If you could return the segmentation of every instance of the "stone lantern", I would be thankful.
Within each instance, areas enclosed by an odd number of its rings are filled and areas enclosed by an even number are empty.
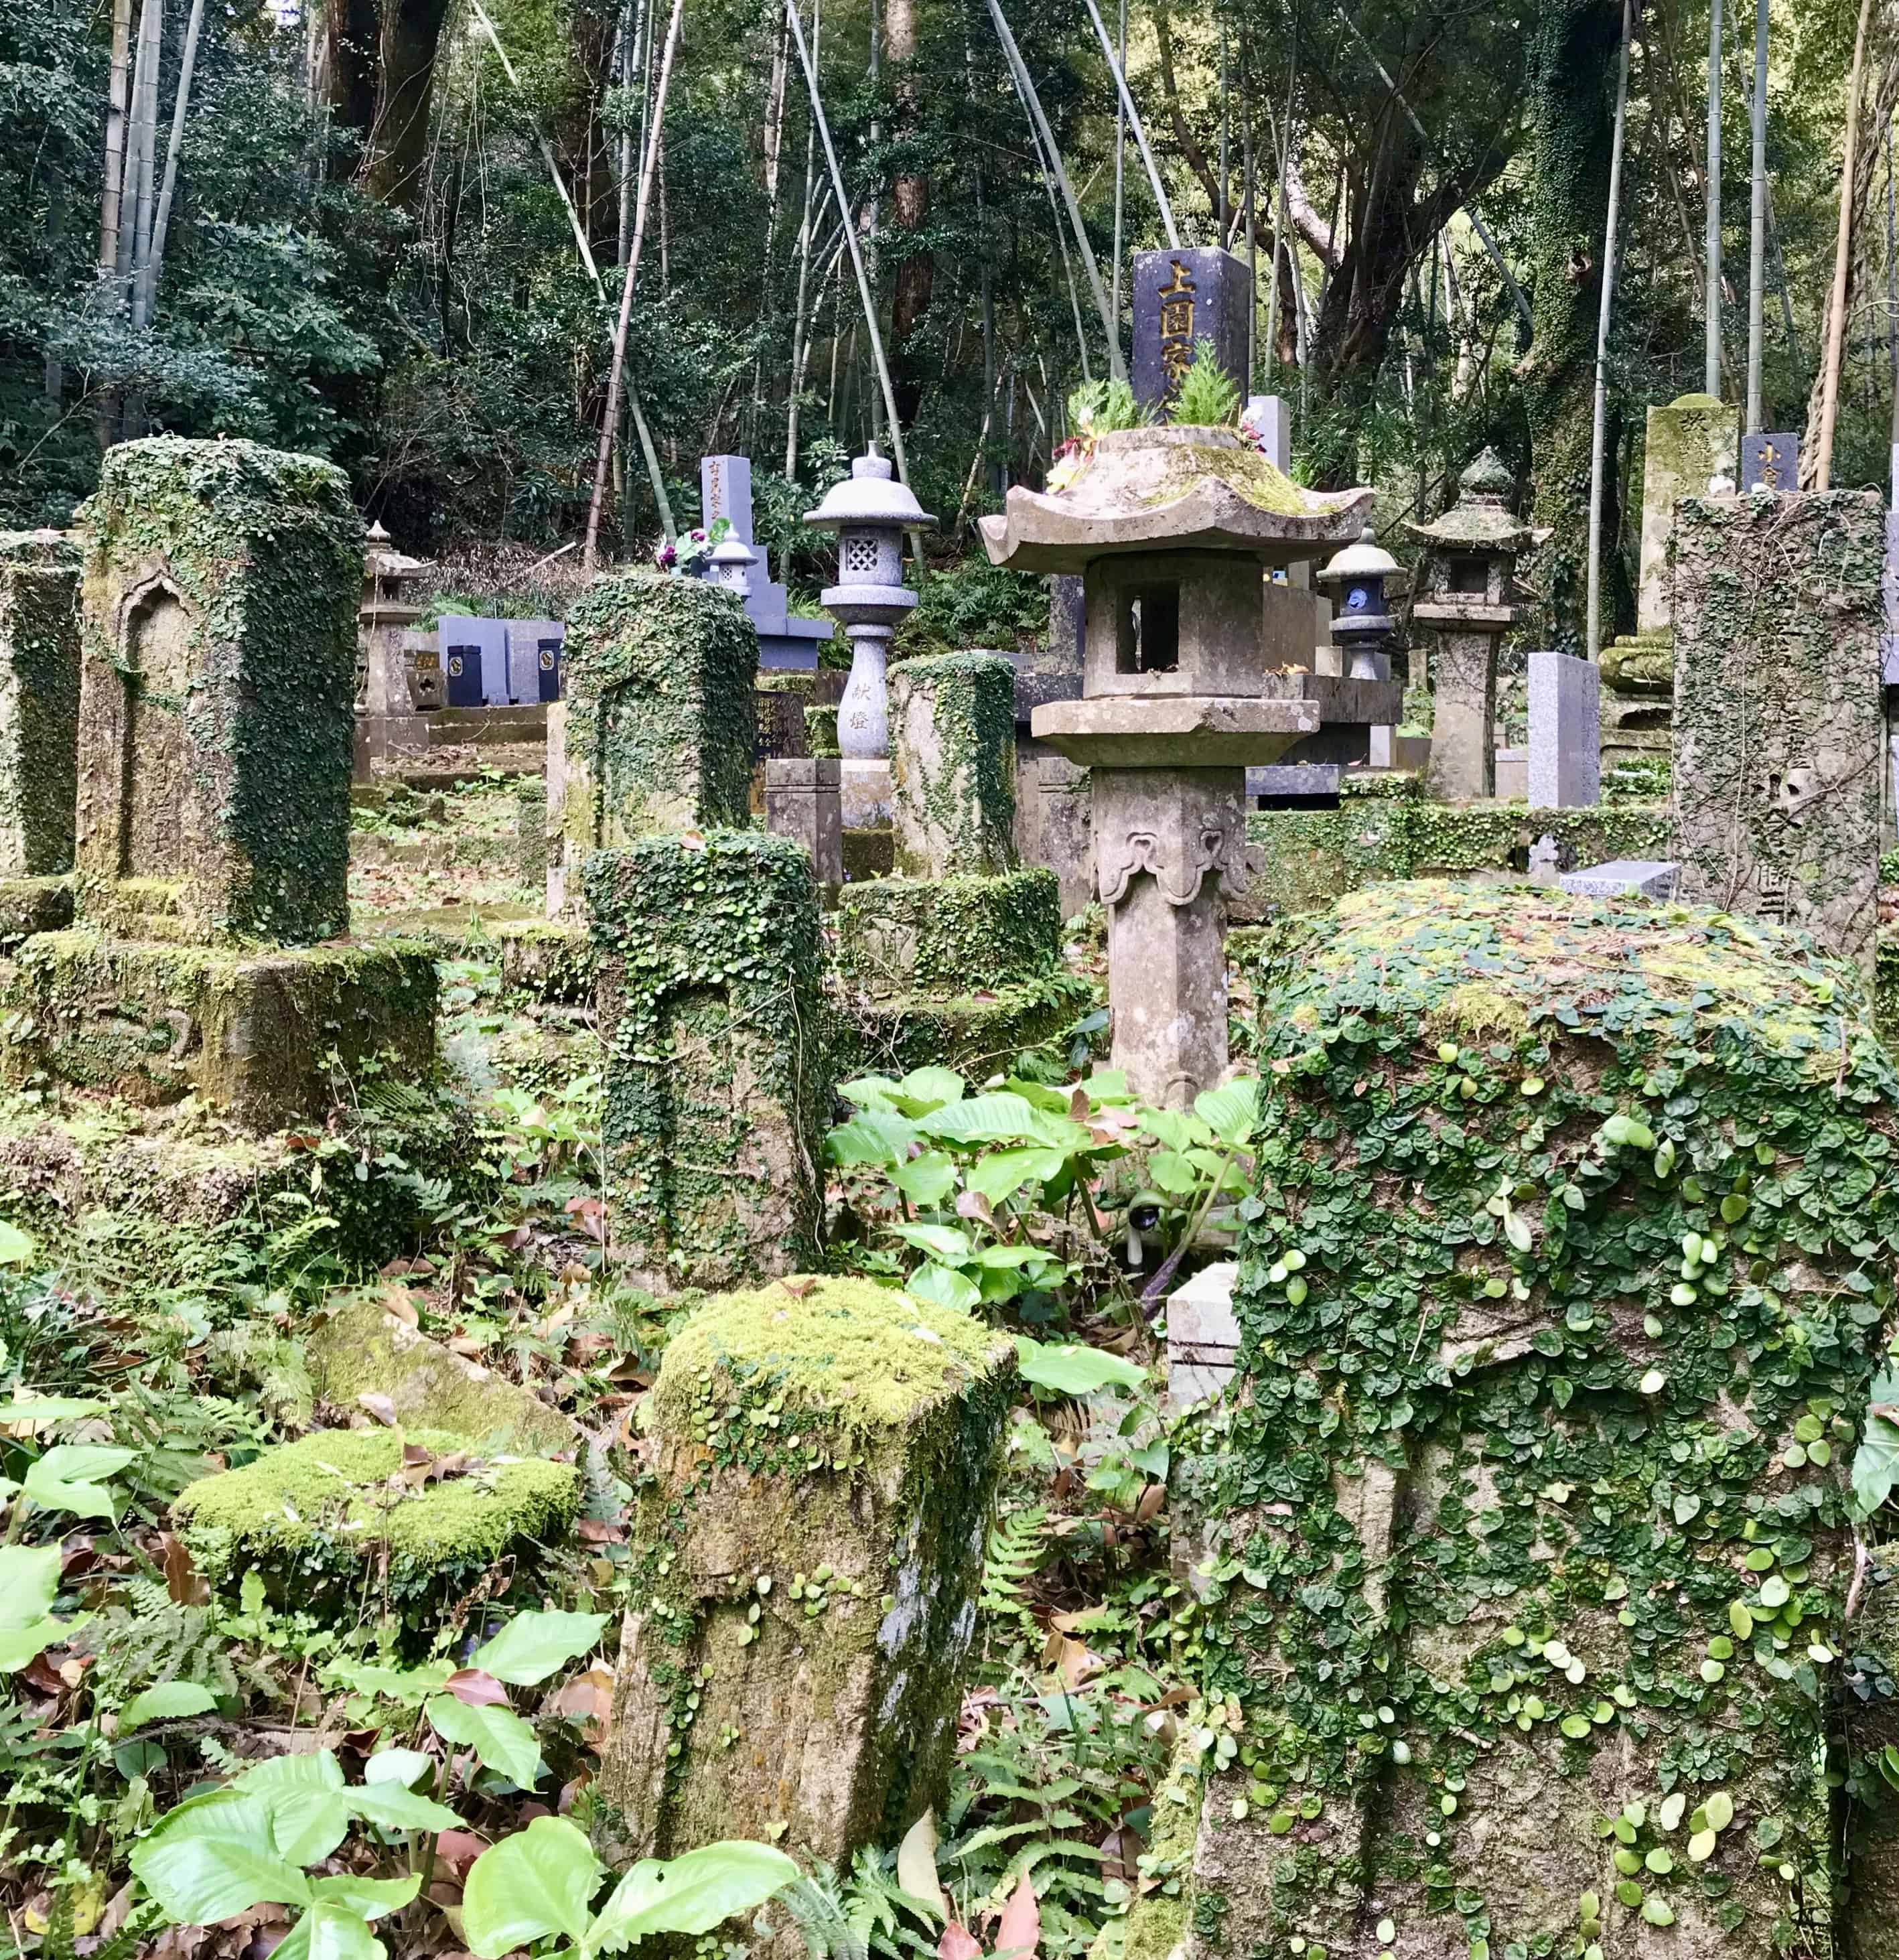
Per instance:
[[[387,532],[378,521],[367,532],[358,612],[355,772],[358,781],[368,779],[372,761],[399,748],[426,746],[427,726],[418,713],[409,677],[405,640],[421,618],[421,587],[428,569],[425,562],[396,551]]]
[[[1035,708],[1033,736],[1091,772],[1099,894],[1108,908],[1113,1060],[1140,1096],[1178,1107],[1220,1078],[1227,1061],[1223,896],[1242,888],[1245,767],[1271,763],[1321,724],[1315,702],[1270,696],[1260,628],[1264,571],[1324,557],[1360,533],[1371,491],[1325,494],[1303,490],[1231,429],[1177,425],[1113,432],[1096,438],[1064,488],[1052,495],[1012,488],[1004,514],[981,520],[991,562],[1019,570],[1081,575],[1086,622],[1083,696]]]
[[[1387,610],[1386,580],[1401,573],[1402,567],[1378,544],[1373,529],[1368,523],[1354,542],[1330,559],[1314,576],[1314,583],[1326,592],[1334,608],[1330,635],[1347,662],[1347,678],[1382,681],[1390,679],[1389,644],[1395,625]]]
[[[1548,536],[1518,520],[1508,507],[1513,478],[1494,450],[1487,449],[1462,473],[1457,504],[1431,523],[1407,523],[1406,531],[1427,549],[1420,590],[1412,606],[1412,623],[1434,629],[1438,645],[1432,667],[1435,703],[1427,788],[1438,800],[1459,802],[1495,794],[1495,708],[1497,655],[1499,641],[1519,619],[1514,571],[1519,554]]]
[[[757,563],[757,555],[735,532],[728,535],[708,556],[706,581],[736,596],[743,606],[750,599],[752,568]]]
[[[896,628],[918,603],[917,595],[903,584],[902,548],[905,532],[936,522],[895,477],[891,462],[873,450],[853,461],[851,476],[832,487],[817,509],[806,514],[805,522],[838,535],[838,584],[820,593],[820,602],[844,628],[854,651],[851,672],[838,711],[838,746],[849,778],[854,765],[881,765],[882,794],[853,795],[847,782],[845,823],[857,828],[867,816],[889,821],[887,655]],[[875,773],[860,767],[854,772],[861,778]]]

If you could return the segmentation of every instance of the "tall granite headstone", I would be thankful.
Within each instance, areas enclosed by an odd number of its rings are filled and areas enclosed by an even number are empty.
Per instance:
[[[1884,507],[1877,492],[1828,492],[1684,499],[1678,505],[1674,544],[1675,798],[1684,899],[1798,925],[1836,954],[1869,958],[1876,916],[1885,727],[1880,689]]]
[[[1528,654],[1528,800],[1533,808],[1592,806],[1599,800],[1599,725],[1598,671],[1594,662],[1552,650],[1534,650]]]
[[[1248,317],[1254,291],[1247,262],[1217,247],[1150,250],[1134,254],[1132,387],[1137,399],[1164,419],[1170,414],[1180,377],[1193,361],[1201,340],[1210,341],[1216,358],[1244,396],[1250,386],[1246,368]]]

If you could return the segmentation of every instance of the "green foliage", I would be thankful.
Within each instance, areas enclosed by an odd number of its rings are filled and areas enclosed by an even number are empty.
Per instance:
[[[1038,1628],[1025,1593],[1026,1583],[1040,1567],[1046,1554],[1045,1539],[1049,1519],[1047,1507],[1039,1504],[1000,1515],[990,1527],[978,1608],[983,1615],[1007,1622],[1013,1628],[1032,1634]]]
[[[1101,434],[1144,426],[1152,420],[1151,412],[1138,401],[1129,382],[1116,378],[1099,378],[1077,385],[1070,393],[1066,402],[1069,428],[1084,441]]]
[[[1204,338],[1198,342],[1193,360],[1180,377],[1172,417],[1176,425],[1223,426],[1236,422],[1242,404],[1239,389],[1221,364],[1211,341]]]
[[[1045,631],[1048,616],[1045,584],[1035,576],[994,566],[984,555],[972,555],[951,564],[932,567],[919,592],[919,603],[899,632],[898,648],[902,657],[985,647],[1010,649]]]

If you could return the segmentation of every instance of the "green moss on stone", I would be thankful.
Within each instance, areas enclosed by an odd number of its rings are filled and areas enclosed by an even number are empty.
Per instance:
[[[80,682],[80,645],[78,598],[81,558],[77,546],[59,532],[0,533],[0,668],[8,682],[0,698],[0,870],[8,877],[49,876],[71,870],[73,858]]]
[[[479,1459],[469,1439],[446,1431],[381,1429],[322,1431],[265,1452],[252,1464],[191,1484],[173,1503],[173,1516],[201,1572],[221,1587],[248,1570],[259,1570],[278,1599],[321,1612],[353,1609],[359,1596],[402,1601],[451,1597],[506,1557],[532,1554],[565,1532],[578,1510],[581,1476],[573,1465],[536,1459]],[[471,1458],[465,1473],[412,1488],[396,1480],[406,1442],[441,1458],[464,1452]]]
[[[835,914],[840,969],[876,998],[934,989],[962,994],[1045,975],[1059,963],[1062,931],[1059,880],[1053,872],[1039,866],[999,876],[886,880],[845,886]]]
[[[830,1039],[834,1071],[840,1076],[864,1073],[904,1074],[924,1066],[946,1065],[978,1080],[1010,1064],[1016,1056],[1054,1041],[1100,1001],[1096,986],[1079,975],[1058,970],[1037,979],[996,987],[980,995],[908,993],[872,1001],[851,1000],[832,1004]]]
[[[898,872],[912,877],[992,876],[1015,866],[1015,667],[1004,655],[963,651],[905,661],[891,672],[892,769]]]

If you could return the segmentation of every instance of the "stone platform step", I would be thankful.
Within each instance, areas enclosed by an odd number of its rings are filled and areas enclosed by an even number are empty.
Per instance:
[[[430,712],[425,718],[431,749],[469,744],[484,746],[531,742],[546,740],[546,717],[545,704],[525,704],[507,707],[484,708],[446,708]]]

